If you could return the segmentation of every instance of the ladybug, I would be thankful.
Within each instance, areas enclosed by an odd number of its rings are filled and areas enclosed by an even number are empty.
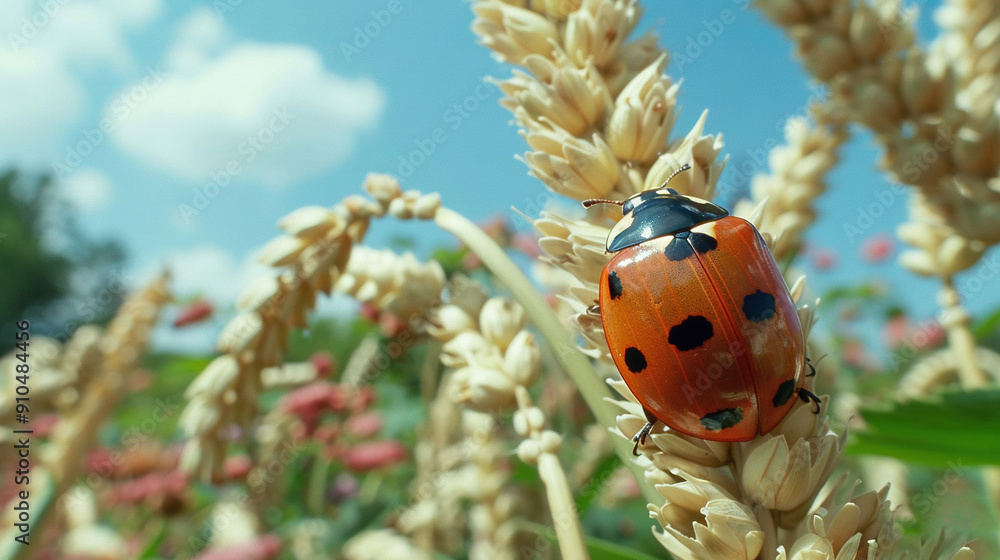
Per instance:
[[[634,436],[633,454],[658,421],[679,432],[707,440],[735,442],[750,440],[773,429],[791,410],[796,395],[819,411],[820,399],[802,386],[806,377],[816,374],[805,355],[805,340],[796,309],[776,262],[754,225],[709,201],[681,194],[665,185],[678,173],[691,168],[687,164],[674,172],[660,188],[638,193],[624,201],[593,199],[582,202],[586,208],[599,203],[621,204],[623,216],[607,237],[606,252],[615,254],[603,270],[599,286],[599,303],[589,311],[600,314],[609,351],[624,381],[643,407],[648,423]]]

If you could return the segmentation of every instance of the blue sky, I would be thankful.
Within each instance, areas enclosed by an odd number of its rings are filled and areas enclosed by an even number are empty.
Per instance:
[[[445,204],[478,221],[503,213],[528,230],[511,206],[535,215],[546,191],[514,157],[525,149],[495,88],[482,86],[485,76],[508,77],[511,69],[493,60],[485,48],[475,45],[470,4],[458,1],[301,2],[118,0],[4,0],[0,10],[0,128],[15,132],[0,139],[0,164],[59,173],[64,194],[79,207],[86,232],[123,239],[131,259],[126,277],[141,278],[170,262],[182,293],[202,292],[219,301],[233,298],[263,269],[253,264],[253,252],[277,233],[276,220],[303,205],[330,205],[358,189],[368,171],[404,173],[404,188],[441,192]],[[640,32],[653,27],[675,58],[666,71],[683,82],[677,134],[685,134],[704,108],[709,108],[708,131],[723,132],[731,162],[721,181],[720,200],[730,203],[739,192],[738,165],[750,165],[768,147],[782,140],[782,123],[817,93],[792,57],[790,41],[741,0],[688,1],[647,2]],[[893,231],[907,211],[903,197],[897,195],[863,235],[851,241],[843,228],[890,186],[874,166],[879,153],[870,136],[858,131],[830,178],[831,192],[820,201],[821,219],[808,234],[811,241],[838,253],[838,267],[809,277],[816,292],[865,277],[879,277],[893,287],[894,296],[924,318],[934,312],[935,283],[914,278],[894,264],[870,265],[858,258],[858,247],[865,236]],[[431,227],[387,219],[374,225],[369,244],[384,247],[394,236],[415,236],[418,254],[453,240]],[[970,295],[970,308],[984,311],[995,307],[1000,297],[982,290]],[[921,30],[924,40],[935,33],[931,15],[938,1],[921,2]],[[412,169],[399,166],[422,143],[434,150]]]

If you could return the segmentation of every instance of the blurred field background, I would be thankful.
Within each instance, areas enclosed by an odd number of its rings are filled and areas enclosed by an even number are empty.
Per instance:
[[[494,295],[510,295],[472,250],[427,221],[380,219],[363,240],[366,246],[414,257],[369,256],[399,277],[418,277],[427,291],[418,298],[398,285],[371,301],[358,286],[320,297],[303,328],[289,328],[280,368],[251,393],[255,409],[212,475],[201,477],[179,470],[186,437],[179,424],[195,378],[217,358],[216,338],[240,312],[237,301],[254,282],[276,273],[254,257],[278,232],[277,221],[301,206],[330,206],[361,190],[368,172],[393,174],[405,189],[439,193],[444,204],[473,221],[524,271],[557,311],[559,278],[540,263],[539,236],[528,220],[546,209],[582,218],[578,202],[545,189],[513,156],[526,151],[492,78],[507,79],[513,66],[492,60],[470,29],[474,16],[465,1],[423,5],[400,0],[330,5],[311,1],[292,6],[223,1],[11,0],[0,6],[0,155],[0,332],[3,446],[12,445],[16,322],[30,321],[34,496],[54,498],[32,503],[32,545],[19,548],[8,531],[0,545],[4,558],[331,558],[406,557],[475,558],[469,526],[455,521],[453,533],[402,537],[405,516],[420,503],[419,483],[449,471],[428,472],[420,443],[433,438],[435,396],[446,368],[438,362],[442,343],[392,310],[392,299],[434,302],[444,283],[471,277]],[[939,280],[916,275],[897,262],[906,247],[895,231],[907,218],[909,187],[892,182],[877,166],[880,148],[871,132],[854,123],[800,249],[781,265],[808,276],[807,301],[821,300],[811,341],[826,354],[816,386],[830,397],[831,428],[839,434],[852,424],[837,472],[854,472],[870,491],[894,480],[890,498],[903,504],[890,526],[907,551],[946,528],[950,545],[966,541],[980,558],[1000,558],[997,488],[983,469],[1000,466],[1000,390],[905,391],[903,376],[959,377],[940,319]],[[785,120],[829,96],[802,68],[782,30],[744,2],[647,2],[633,38],[653,29],[673,59],[664,71],[680,84],[677,131],[689,131],[707,107],[706,133],[723,132],[729,160],[716,188],[717,200],[730,207],[750,195],[751,176],[768,172],[768,152],[784,141]],[[652,533],[645,497],[564,373],[555,350],[542,344],[539,361],[545,373],[530,391],[552,430],[564,436],[563,459],[592,558],[668,557]],[[496,460],[505,488],[538,515],[519,512],[505,526],[515,558],[559,558],[538,469],[518,459],[510,411],[495,415]],[[981,370],[1000,377],[1000,255],[993,246],[951,280],[971,318],[967,324]],[[924,1],[912,26],[924,45],[939,37],[942,2]],[[0,503],[13,498],[13,456],[4,451]],[[121,303],[137,292],[156,313],[128,315]],[[451,507],[465,512],[473,499],[456,491]],[[374,376],[363,366],[379,357]]]

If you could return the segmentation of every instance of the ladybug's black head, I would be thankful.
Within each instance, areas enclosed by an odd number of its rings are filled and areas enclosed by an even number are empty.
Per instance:
[[[671,188],[662,188],[643,191],[626,199],[622,206],[623,215],[628,215],[640,205],[651,200],[668,196],[682,196],[675,190]]]
[[[647,240],[672,234],[689,229],[699,224],[720,219],[728,215],[728,211],[714,203],[698,198],[680,194],[675,190],[664,185],[678,173],[691,167],[686,164],[671,175],[660,188],[644,191],[636,194],[624,201],[590,200],[584,202],[585,208],[600,202],[619,204],[622,206],[623,217],[610,232],[606,247],[608,252],[616,252]]]

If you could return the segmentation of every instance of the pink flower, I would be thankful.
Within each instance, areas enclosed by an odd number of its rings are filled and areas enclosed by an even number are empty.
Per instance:
[[[910,339],[917,350],[925,350],[937,347],[944,342],[947,337],[947,332],[941,324],[937,321],[928,321],[913,330],[910,335]]]
[[[246,455],[229,456],[225,460],[223,468],[227,480],[240,480],[244,479],[253,467],[253,461]]]
[[[315,368],[317,373],[317,377],[322,378],[328,378],[336,367],[336,362],[330,353],[323,351],[314,353],[310,356],[309,360]]]
[[[891,349],[900,346],[905,342],[909,332],[910,326],[908,317],[904,314],[900,313],[887,321],[883,328],[883,340],[887,347]]]
[[[813,265],[817,270],[822,271],[830,270],[836,266],[837,261],[836,254],[832,251],[828,249],[819,247],[814,247],[809,250],[811,256]]]
[[[475,269],[482,265],[482,260],[474,253],[470,252],[464,256],[461,262],[462,269],[468,271],[474,270]]]
[[[348,418],[345,426],[347,432],[360,439],[368,438],[374,436],[382,429],[384,422],[381,413],[374,411],[368,411]]]
[[[380,329],[384,336],[389,337],[393,337],[398,336],[409,329],[409,325],[404,321],[395,315],[384,311],[379,317],[378,322]]]
[[[346,470],[354,472],[364,472],[388,466],[405,460],[409,455],[402,443],[394,440],[384,440],[380,441],[359,443],[345,450],[340,456]]]
[[[113,503],[124,503],[139,504],[151,497],[167,495],[179,495],[188,487],[188,478],[186,474],[180,471],[174,470],[167,472],[157,472],[145,475],[137,479],[116,484],[111,492],[110,498]]]
[[[315,382],[290,392],[285,396],[280,405],[286,411],[299,417],[305,426],[305,435],[309,436],[318,424],[321,416],[327,410],[339,411],[344,409],[346,404],[346,397],[342,387],[328,382]]]
[[[179,328],[200,322],[206,319],[213,313],[214,309],[213,305],[209,302],[204,300],[196,300],[186,305],[179,313],[172,323],[175,328]]]
[[[329,443],[335,442],[340,437],[342,430],[340,424],[336,423],[328,423],[318,427],[313,434],[313,439],[320,442]]]
[[[513,236],[511,244],[516,249],[533,258],[537,258],[541,256],[538,238],[534,235],[519,233]]]
[[[380,312],[377,307],[370,303],[365,302],[360,304],[360,308],[359,312],[360,316],[367,320],[371,322],[377,322],[379,318]]]
[[[855,340],[847,340],[843,343],[842,350],[842,356],[844,363],[856,368],[865,370],[872,369],[873,361],[866,349],[861,343]]]
[[[281,539],[276,535],[269,534],[257,537],[250,541],[238,544],[210,549],[196,556],[194,560],[270,560],[277,557],[281,549]]]
[[[486,221],[478,224],[481,229],[488,235],[494,239],[499,241],[506,237],[509,233],[509,225],[504,215],[497,214]]]
[[[45,437],[49,435],[58,423],[60,419],[59,415],[55,413],[40,414],[40,415],[31,419],[30,426],[36,437]]]
[[[871,236],[865,240],[861,247],[861,255],[867,261],[874,264],[883,262],[889,259],[895,251],[895,241],[893,237],[888,234],[880,233]]]

